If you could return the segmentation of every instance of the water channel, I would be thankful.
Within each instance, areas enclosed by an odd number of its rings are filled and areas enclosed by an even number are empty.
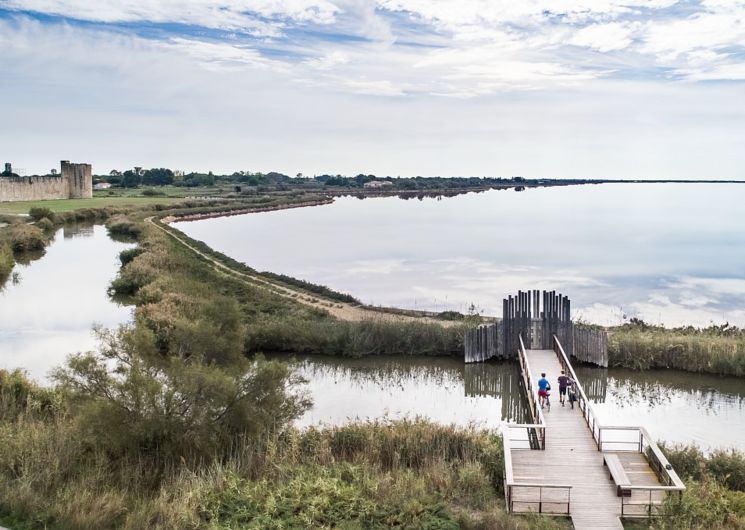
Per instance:
[[[110,240],[103,225],[68,225],[58,230],[44,254],[28,256],[14,267],[13,274],[0,291],[0,368],[8,369],[23,368],[35,381],[44,382],[50,370],[62,364],[69,354],[92,349],[97,345],[91,328],[96,324],[110,328],[130,320],[132,308],[113,302],[107,294],[107,288],[119,269],[118,253],[133,245]]]

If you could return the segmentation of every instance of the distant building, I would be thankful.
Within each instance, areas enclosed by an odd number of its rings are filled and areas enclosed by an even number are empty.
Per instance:
[[[112,187],[111,183],[105,182],[100,182],[96,184],[93,187],[94,190],[99,190],[108,189]]]
[[[374,180],[376,181],[372,181],[366,182],[363,186],[364,188],[377,189],[388,187],[392,187],[393,183],[389,181],[382,181]]]

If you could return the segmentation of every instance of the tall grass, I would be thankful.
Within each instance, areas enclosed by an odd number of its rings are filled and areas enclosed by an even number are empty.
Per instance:
[[[210,457],[192,458],[188,451],[153,466],[150,455],[136,451],[116,456],[94,443],[67,408],[42,417],[32,412],[28,397],[39,390],[17,373],[0,372],[0,396],[7,396],[2,409],[13,413],[0,417],[0,521],[13,521],[14,528],[106,529],[289,528],[533,528],[532,521],[511,518],[500,507],[503,468],[501,439],[491,432],[433,424],[422,420],[363,423],[332,428],[286,429],[259,437],[239,437]],[[565,528],[562,522],[544,521],[541,528]],[[20,399],[11,405],[13,395]]]
[[[0,289],[9,276],[15,264],[15,262],[10,244],[0,240]]]
[[[718,327],[703,329],[686,328],[668,329],[657,327],[634,325],[628,325],[610,329],[609,346],[609,362],[611,366],[641,370],[653,368],[672,368],[694,372],[741,376],[745,375],[745,332],[736,328],[732,331]]]
[[[374,319],[356,322],[340,321],[332,319],[305,319],[279,316],[258,320],[249,327],[248,340],[248,352],[278,352],[332,355],[356,357],[371,355],[418,355],[441,356],[458,355],[462,352],[463,329],[459,326],[444,327],[433,323],[397,321]]]

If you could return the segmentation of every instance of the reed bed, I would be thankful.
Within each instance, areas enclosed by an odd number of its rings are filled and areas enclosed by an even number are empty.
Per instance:
[[[717,326],[705,329],[685,328],[671,329],[647,326],[625,326],[610,329],[609,346],[609,362],[611,366],[642,370],[657,368],[671,368],[700,373],[706,373],[741,377],[745,375],[745,332],[736,328]]]

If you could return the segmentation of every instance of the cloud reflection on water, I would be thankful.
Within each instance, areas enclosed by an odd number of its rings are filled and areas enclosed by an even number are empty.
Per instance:
[[[443,199],[403,200],[394,197],[373,199],[341,198],[331,205],[177,224],[178,228],[211,246],[258,269],[284,273],[350,293],[371,304],[421,309],[466,311],[472,303],[487,314],[500,314],[502,298],[518,289],[556,289],[571,297],[576,317],[604,324],[618,324],[627,316],[670,325],[719,323],[725,321],[745,327],[745,233],[741,229],[740,213],[745,199],[745,185],[668,184],[607,185],[533,189],[520,193],[501,191],[473,193]]]

